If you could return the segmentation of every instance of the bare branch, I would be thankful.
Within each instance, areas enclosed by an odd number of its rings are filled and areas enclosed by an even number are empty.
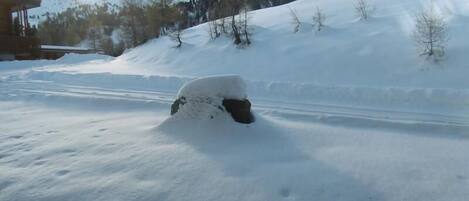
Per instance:
[[[366,0],[356,0],[355,5],[355,11],[358,16],[359,16],[361,20],[368,20],[371,16],[375,10],[375,7],[372,5]]]
[[[326,15],[321,11],[319,7],[317,7],[316,12],[313,17],[313,26],[315,26],[317,30],[317,31],[321,31],[324,26],[325,26],[324,24],[326,19]]]
[[[299,32],[301,24],[301,22],[297,14],[294,10],[289,7],[290,13],[292,19],[292,23],[294,26],[294,33],[295,33]]]
[[[419,55],[423,56],[432,57],[436,61],[440,60],[444,57],[445,53],[445,47],[448,40],[447,29],[447,25],[443,17],[436,13],[433,8],[433,3],[430,9],[423,11],[416,16],[415,21],[415,29],[413,33],[413,38],[416,43],[419,53]]]

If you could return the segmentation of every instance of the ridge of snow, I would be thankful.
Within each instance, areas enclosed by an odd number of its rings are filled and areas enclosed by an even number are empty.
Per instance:
[[[217,97],[222,99],[225,98],[230,99],[243,100],[247,98],[246,88],[246,84],[240,76],[236,75],[219,75],[213,76],[199,78],[189,82],[182,86],[178,93],[178,97],[184,97],[188,98],[195,97]]]

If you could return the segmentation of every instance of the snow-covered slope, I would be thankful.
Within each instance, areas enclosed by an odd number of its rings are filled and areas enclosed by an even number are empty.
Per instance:
[[[38,16],[40,17],[39,21],[45,13],[57,13],[67,10],[65,9],[76,7],[80,5],[88,4],[92,5],[97,4],[110,3],[114,4],[118,4],[122,1],[120,0],[42,0],[41,2],[41,6],[37,8],[34,8],[29,11],[29,15],[37,17]],[[32,18],[31,17],[30,22],[35,24],[39,23],[37,18]]]
[[[469,3],[464,0],[436,0],[436,6],[448,22],[450,39],[448,44],[446,60],[438,64],[433,64],[418,56],[411,35],[414,27],[413,22],[414,16],[431,1],[387,0],[375,0],[376,10],[372,19],[368,21],[359,21],[354,13],[353,0],[299,0],[290,4],[252,12],[251,17],[253,32],[253,45],[245,49],[239,49],[233,46],[228,38],[223,38],[213,41],[209,39],[207,25],[202,25],[186,30],[183,39],[185,43],[183,49],[173,49],[174,43],[166,38],[157,39],[133,50],[117,59],[135,66],[134,73],[138,73],[140,69],[158,74],[197,76],[224,73],[242,74],[246,79],[277,81],[310,82],[323,84],[336,85],[386,86],[440,88],[462,88],[469,86],[469,82],[465,77],[469,72],[466,53],[469,49],[469,41],[467,37],[469,30]],[[309,24],[316,7],[321,7],[327,16],[326,29],[317,34]],[[301,28],[300,33],[294,34],[289,8],[295,9],[304,24]]]

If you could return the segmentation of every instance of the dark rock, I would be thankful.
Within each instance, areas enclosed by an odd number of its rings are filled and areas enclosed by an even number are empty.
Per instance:
[[[186,98],[184,97],[180,97],[182,98],[179,98],[176,100],[175,101],[172,105],[171,108],[171,115],[173,115],[178,112],[178,111],[180,107],[180,105],[184,105],[186,102]]]
[[[236,122],[247,124],[253,123],[255,121],[254,116],[251,111],[251,105],[250,101],[246,99],[244,100],[224,99],[223,102],[223,106],[225,107],[226,111],[228,111]]]

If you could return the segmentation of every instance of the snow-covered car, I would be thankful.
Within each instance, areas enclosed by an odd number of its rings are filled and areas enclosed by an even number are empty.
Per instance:
[[[171,115],[178,115],[186,117],[199,118],[207,118],[214,119],[222,113],[229,113],[236,122],[249,124],[254,122],[254,116],[251,111],[251,103],[247,98],[246,85],[242,78],[236,75],[224,75],[222,76],[214,76],[197,79],[187,83],[181,88],[175,101],[171,107]]]

